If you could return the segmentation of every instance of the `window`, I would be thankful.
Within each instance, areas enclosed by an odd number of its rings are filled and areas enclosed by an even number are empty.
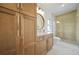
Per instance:
[[[47,22],[47,30],[48,32],[52,32],[52,22],[49,18]]]

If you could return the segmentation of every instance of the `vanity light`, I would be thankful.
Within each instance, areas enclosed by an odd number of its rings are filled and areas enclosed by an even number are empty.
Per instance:
[[[60,5],[63,7],[64,7],[64,4]]]
[[[57,23],[60,23],[60,21],[57,21]]]
[[[37,13],[38,13],[42,15],[44,15],[44,11],[40,8],[37,7]]]

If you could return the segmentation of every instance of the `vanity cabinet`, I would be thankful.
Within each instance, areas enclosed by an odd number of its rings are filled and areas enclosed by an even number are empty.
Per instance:
[[[47,49],[48,51],[52,48],[53,44],[53,35],[48,35],[47,40]]]
[[[35,50],[35,51],[37,55],[46,55],[47,52],[52,48],[53,44],[53,35],[51,34],[45,34],[47,35],[38,36],[36,41]]]
[[[37,55],[47,54],[46,53],[46,39],[45,41],[43,35],[42,37],[38,37],[39,42],[38,40],[36,43],[35,49],[36,47],[35,51]]]

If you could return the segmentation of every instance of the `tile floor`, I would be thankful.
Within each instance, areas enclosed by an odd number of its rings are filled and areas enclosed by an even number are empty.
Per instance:
[[[59,38],[55,38],[54,41],[54,45],[51,50],[46,54],[48,55],[79,55],[79,46],[65,42],[63,41]]]

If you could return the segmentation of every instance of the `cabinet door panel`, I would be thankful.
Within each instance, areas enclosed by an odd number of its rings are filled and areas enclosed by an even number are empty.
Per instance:
[[[31,16],[21,15],[21,32],[23,40],[23,50],[24,54],[34,54],[34,45],[30,45],[33,43],[34,43],[35,37],[35,18],[29,17]]]
[[[35,20],[32,18],[28,17],[24,17],[24,45],[27,45],[29,43],[34,42],[35,36]]]
[[[53,40],[52,37],[49,37],[47,40],[47,49],[50,50],[51,49],[53,44]]]
[[[0,3],[0,6],[10,9],[15,10],[17,10],[17,6],[18,7],[16,3]]]
[[[27,55],[34,55],[34,44],[30,44],[32,45],[28,45],[28,47],[25,47],[24,50],[24,54]]]
[[[6,13],[7,11],[6,9],[6,12],[1,12],[0,13],[0,54],[16,54],[16,46],[17,32],[17,27],[16,23],[17,23],[16,19],[15,14],[12,14]],[[9,11],[8,10],[8,12],[9,12]]]
[[[23,54],[29,55],[30,54],[34,54],[34,43],[33,45],[31,44],[35,42],[36,37],[35,39],[36,36],[35,33],[36,35],[35,31],[36,33],[36,23],[35,25],[36,21],[35,23],[36,19],[33,15],[37,13],[34,12],[36,12],[35,8],[36,10],[36,5],[35,5],[31,3],[32,4],[24,3],[23,3],[19,6],[21,6],[20,11],[22,14],[20,14],[21,16],[20,15],[21,19],[21,38],[20,43],[21,41],[20,46],[21,44],[20,48],[21,46],[21,52],[22,50]]]
[[[42,52],[46,51],[46,40],[40,40],[42,41],[38,41],[35,48],[36,48],[36,54],[45,54]]]
[[[36,4],[34,3],[22,3],[21,5],[21,9],[33,15],[36,15]]]
[[[46,50],[46,40],[42,40],[40,43],[40,47],[44,50]]]

